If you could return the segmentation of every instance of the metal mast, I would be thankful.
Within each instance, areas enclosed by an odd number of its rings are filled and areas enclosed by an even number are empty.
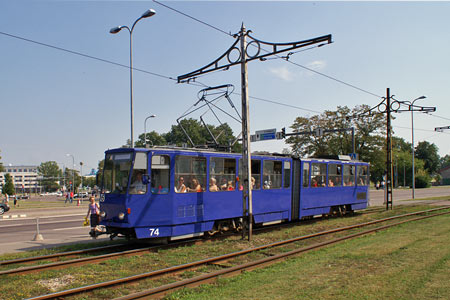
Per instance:
[[[184,82],[203,74],[223,69],[227,69],[231,66],[241,64],[241,70],[242,117],[242,135],[243,151],[242,149],[243,178],[238,178],[243,184],[243,213],[244,221],[243,238],[245,238],[246,224],[248,222],[248,240],[250,241],[252,237],[252,221],[253,217],[252,206],[251,175],[250,129],[248,95],[248,85],[247,62],[258,59],[263,61],[265,57],[320,43],[319,47],[331,43],[331,35],[322,36],[317,38],[301,41],[285,43],[276,43],[266,42],[256,39],[250,35],[251,31],[247,31],[243,23],[240,32],[232,36],[237,39],[228,50],[217,59],[211,63],[195,71],[182,75],[178,76],[178,82]],[[266,51],[261,55],[261,44],[272,47],[272,51]],[[248,54],[248,48],[250,45],[256,47],[256,52],[253,56]],[[240,56],[235,60],[231,60],[230,57],[231,52],[237,52]],[[290,52],[283,58],[287,60],[295,52]],[[247,37],[251,41],[247,42]]]

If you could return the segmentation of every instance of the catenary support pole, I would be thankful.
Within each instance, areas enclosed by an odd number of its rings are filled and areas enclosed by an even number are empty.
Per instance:
[[[242,24],[240,36],[241,66],[241,84],[242,106],[242,127],[243,141],[242,145],[243,147],[242,154],[244,182],[243,186],[244,190],[243,195],[243,204],[244,220],[248,217],[244,223],[243,238],[245,238],[245,222],[248,227],[248,240],[251,241],[252,237],[252,205],[251,160],[249,117],[248,88],[247,60],[246,49],[247,44],[246,39],[246,30],[244,24]],[[246,206],[248,201],[248,207]]]

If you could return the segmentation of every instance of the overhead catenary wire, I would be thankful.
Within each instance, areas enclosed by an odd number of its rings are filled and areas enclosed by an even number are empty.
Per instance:
[[[305,51],[310,50],[321,46],[319,45],[293,52],[289,52],[287,56],[283,56],[275,55],[277,58],[285,60],[289,63],[306,70],[324,77],[342,84],[359,91],[375,97],[381,99],[385,98],[382,96],[344,81],[337,78],[315,70],[302,65],[298,63],[294,62],[289,59],[289,56],[296,53]],[[217,31],[232,37],[234,35],[213,25],[194,17],[187,14],[167,5],[155,0],[152,1],[166,8],[182,15],[193,20],[211,28]],[[321,112],[302,108],[295,106],[274,101],[251,96],[249,97],[253,99],[276,104],[289,107],[321,114]],[[447,118],[440,116],[434,114],[428,113],[428,115],[438,118],[450,120],[450,118]],[[268,50],[261,48],[262,51],[268,52]],[[374,108],[372,108],[367,111],[370,111]]]
[[[32,43],[57,50],[87,58],[110,64],[129,69],[130,66],[102,58],[76,51],[53,45],[26,38],[16,35],[0,31],[0,34],[9,37]],[[376,97],[383,98],[378,95],[333,77],[296,63],[289,60],[283,57],[277,57],[287,61],[297,66],[336,81],[353,88],[372,95]],[[173,8],[154,0],[152,0],[156,3],[180,14],[187,17],[227,35],[232,36],[231,34],[214,26]],[[297,106],[276,101],[253,96],[248,96],[253,99],[282,106],[289,107],[301,110],[320,114],[321,112]],[[177,79],[173,77],[133,67],[133,70],[165,79],[173,81],[177,81]],[[209,86],[196,80],[191,80],[186,84],[199,87],[209,87]],[[450,118],[440,116],[433,114],[427,114],[433,117],[450,120]],[[302,51],[308,50],[307,48]],[[268,51],[263,49],[261,50]]]
[[[329,79],[345,85],[360,91],[378,98],[383,98],[381,96],[349,83],[318,71],[312,69],[297,63],[291,61],[286,57],[275,55],[277,58],[283,59],[292,64],[296,66],[325,77]],[[163,4],[156,0],[152,1],[160,5],[178,13],[193,20],[211,28],[217,31],[227,35],[233,37],[233,35],[215,26],[203,21],[199,20],[199,19],[182,12],[167,5]],[[316,47],[310,47],[312,48],[304,49],[303,51],[310,50]],[[263,48],[262,48],[260,49],[266,52],[270,52]],[[295,52],[289,53],[294,55]],[[297,51],[297,52],[301,52],[301,51]]]
[[[21,40],[27,42],[50,48],[60,51],[98,61],[129,69],[130,66],[87,54],[65,48],[49,44],[26,38],[16,35],[0,31],[0,34],[9,37]],[[251,96],[249,97],[256,100],[289,107],[297,109],[311,112],[322,113],[320,112],[284,103],[266,99]],[[173,77],[133,67],[133,70],[158,77],[176,82],[178,80]],[[204,88],[209,86],[197,80],[186,83],[192,86],[195,86]]]

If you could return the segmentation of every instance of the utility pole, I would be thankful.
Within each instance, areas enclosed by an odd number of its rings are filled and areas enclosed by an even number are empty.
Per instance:
[[[393,189],[392,185],[393,181],[392,174],[393,174],[392,165],[392,138],[391,133],[392,135],[391,124],[391,101],[390,90],[388,87],[386,90],[386,102],[387,124],[386,147],[386,173],[385,190],[386,209],[387,211],[390,205],[391,210],[392,209],[393,199]]]
[[[242,144],[243,148],[242,152],[243,158],[243,166],[244,180],[247,179],[247,182],[244,181],[243,200],[243,210],[244,216],[248,214],[247,224],[244,223],[242,234],[242,238],[245,238],[245,232],[246,224],[248,227],[248,240],[251,241],[252,237],[252,227],[253,213],[252,200],[251,175],[251,160],[250,137],[250,128],[248,94],[248,86],[247,57],[247,51],[246,30],[244,25],[242,23],[240,39],[241,63],[241,84],[242,130]]]
[[[386,207],[386,211],[390,207],[392,210],[393,200],[393,177],[392,154],[392,136],[391,113],[396,112],[394,113],[410,111],[418,111],[427,113],[436,111],[436,107],[427,107],[415,105],[409,101],[400,101],[391,96],[389,87],[386,91],[386,97],[377,105],[361,114],[350,116],[354,118],[372,114],[374,110],[379,112],[377,113],[386,113],[387,117],[386,118],[386,166],[385,177],[386,175],[385,194],[384,192]],[[416,100],[426,98],[423,96],[416,99]]]
[[[251,178],[251,160],[250,137],[249,105],[248,100],[248,85],[247,62],[258,59],[264,61],[266,56],[273,56],[285,52],[289,52],[286,56],[281,58],[288,60],[290,56],[295,53],[292,50],[316,44],[320,44],[316,47],[319,47],[331,43],[331,35],[328,35],[302,41],[283,43],[275,43],[262,41],[255,38],[250,35],[251,31],[247,31],[243,23],[240,32],[232,36],[237,39],[228,50],[217,59],[211,63],[195,71],[182,75],[178,76],[178,82],[188,82],[196,77],[200,75],[219,70],[226,69],[234,65],[241,65],[241,92],[242,96],[241,100],[242,104],[242,138],[243,148],[242,152],[243,172],[244,178],[239,178],[243,183],[243,238],[245,238],[245,232],[248,223],[248,240],[251,241],[252,235],[253,208],[252,203]],[[248,54],[248,47],[251,45],[256,47],[256,52],[253,56]],[[265,45],[271,47],[273,51],[264,51],[265,53],[261,54],[261,45]],[[231,52],[239,52],[239,57],[235,60],[231,60],[230,56]],[[248,38],[251,42],[246,42]]]

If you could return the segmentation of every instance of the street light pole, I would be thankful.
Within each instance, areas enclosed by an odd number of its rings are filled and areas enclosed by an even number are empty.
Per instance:
[[[411,115],[412,133],[412,199],[415,199],[415,165],[414,160],[415,156],[414,141],[414,122],[413,115],[414,111],[412,109],[414,105],[415,101],[427,98],[424,96],[422,96],[417,98],[412,101],[410,107],[411,111]]]
[[[146,128],[146,123],[149,118],[154,118],[157,116],[155,115],[151,115],[147,117],[144,122],[144,147],[147,148],[147,137],[146,133],[147,135]],[[152,145],[153,147],[153,142]]]
[[[74,187],[75,183],[74,178],[75,176],[74,175],[75,169],[74,171],[75,166],[75,162],[74,162],[75,160],[73,155],[71,154],[67,154],[65,155],[69,157],[70,155],[72,158],[72,163],[73,161],[72,168],[73,166],[72,173],[72,192],[74,192]]]
[[[80,162],[80,172],[81,184],[81,188],[83,188],[83,183],[82,170],[83,162]]]
[[[133,71],[132,48],[132,35],[134,28],[138,21],[139,21],[144,18],[147,18],[152,16],[156,13],[154,9],[149,9],[136,20],[133,24],[131,28],[131,29],[127,26],[120,26],[112,28],[110,31],[111,34],[115,34],[121,31],[121,29],[125,28],[129,31],[130,35],[130,109],[131,129],[131,148],[134,147],[133,122],[134,124],[133,113]]]

